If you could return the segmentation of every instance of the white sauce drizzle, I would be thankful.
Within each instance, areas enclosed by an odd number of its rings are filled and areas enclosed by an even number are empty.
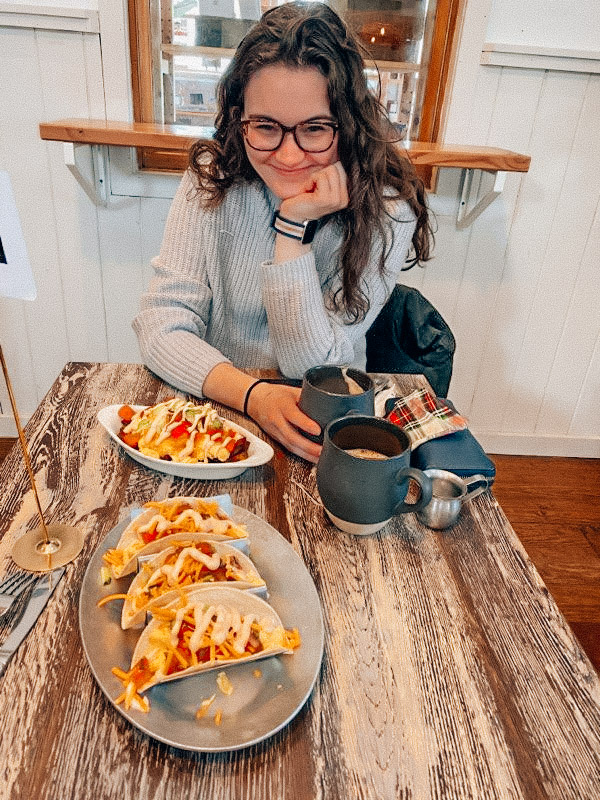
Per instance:
[[[220,645],[229,637],[233,640],[232,649],[239,655],[243,654],[250,637],[252,625],[258,619],[255,614],[250,613],[243,616],[235,609],[221,605],[211,605],[207,607],[198,604],[194,606],[190,604],[176,611],[176,616],[171,629],[171,644],[175,647],[178,642],[178,635],[184,617],[192,612],[194,617],[195,629],[190,638],[190,649],[194,652],[199,649],[209,626],[213,620],[213,626],[210,635],[211,644]]]

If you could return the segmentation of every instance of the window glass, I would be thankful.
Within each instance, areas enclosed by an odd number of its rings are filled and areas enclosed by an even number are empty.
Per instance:
[[[181,125],[212,126],[216,110],[216,86],[242,37],[267,8],[282,4],[274,0],[151,0],[155,22],[152,29],[161,32],[160,55],[162,80],[153,82],[153,108],[162,110],[162,122]],[[346,20],[365,47],[366,72],[369,86],[380,99],[400,133],[408,139],[418,139],[435,19],[437,0],[332,0],[331,4]]]

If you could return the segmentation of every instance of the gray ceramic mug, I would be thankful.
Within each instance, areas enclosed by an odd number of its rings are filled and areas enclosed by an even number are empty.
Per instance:
[[[326,513],[335,525],[343,531],[360,535],[368,535],[381,529],[394,515],[417,511],[431,500],[431,481],[423,471],[410,467],[410,440],[401,428],[381,418],[352,414],[333,421],[326,427],[322,452],[317,467],[317,485]],[[405,503],[410,478],[420,486],[420,496],[415,503]]]
[[[304,432],[302,433],[314,442],[322,443],[324,429],[329,422],[352,411],[374,416],[374,385],[368,374],[353,368],[344,368],[337,366],[315,366],[304,374],[299,404],[300,409],[322,427],[320,436],[313,436]],[[348,383],[361,389],[359,393],[351,394]]]

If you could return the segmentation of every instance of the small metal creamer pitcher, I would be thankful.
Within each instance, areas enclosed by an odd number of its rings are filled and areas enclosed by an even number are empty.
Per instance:
[[[490,483],[486,476],[479,474],[464,479],[449,471],[437,469],[426,469],[425,474],[430,478],[432,485],[432,497],[429,503],[417,512],[418,519],[425,525],[430,528],[441,530],[449,527],[456,523],[460,514],[462,504],[472,499],[486,490]]]

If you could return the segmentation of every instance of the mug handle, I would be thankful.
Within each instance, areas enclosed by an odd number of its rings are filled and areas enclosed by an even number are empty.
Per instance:
[[[465,502],[469,501],[489,488],[489,479],[485,476],[481,474],[477,474],[467,479],[462,478],[467,488],[467,494],[463,501]],[[484,484],[470,491],[470,486],[479,484],[479,483]]]
[[[415,503],[407,503],[403,501],[396,506],[394,510],[394,515],[418,511],[429,503],[432,497],[432,483],[430,478],[422,471],[418,469],[410,467],[402,468],[396,475],[395,479],[397,483],[401,483],[408,478],[412,478],[420,486],[420,495],[418,499]]]

